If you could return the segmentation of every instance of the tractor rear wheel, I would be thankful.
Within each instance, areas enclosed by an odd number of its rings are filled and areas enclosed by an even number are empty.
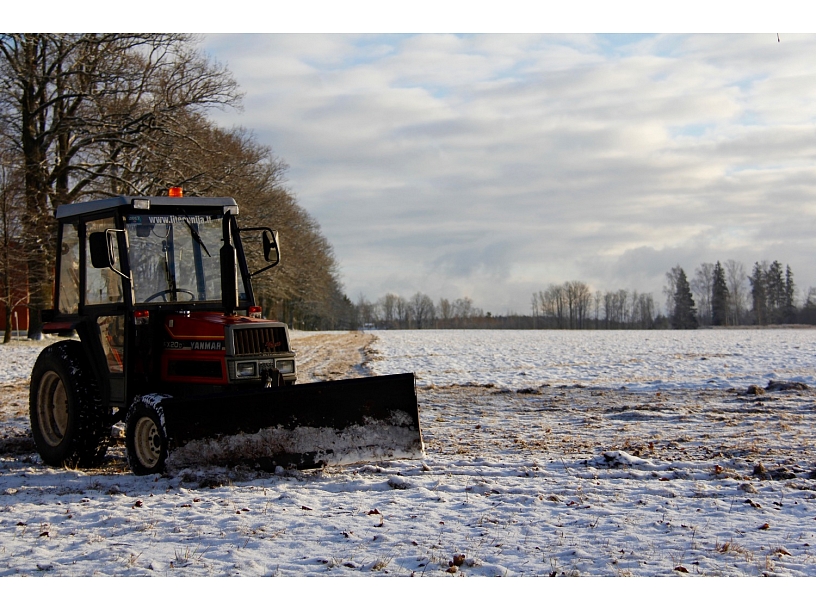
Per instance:
[[[34,366],[31,378],[29,411],[32,434],[39,454],[46,464],[57,467],[93,467],[101,463],[111,441],[111,410],[102,404],[97,381],[81,343],[77,341],[61,341],[46,347],[40,354]]]
[[[164,472],[168,451],[168,442],[161,405],[161,400],[165,397],[160,395],[150,395],[143,397],[137,397],[130,409],[125,422],[125,432],[128,464],[135,475],[140,476]]]

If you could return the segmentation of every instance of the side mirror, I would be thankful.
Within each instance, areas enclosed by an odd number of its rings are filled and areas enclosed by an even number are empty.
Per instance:
[[[253,242],[257,243],[257,233],[260,232],[262,244],[264,261],[266,261],[267,265],[256,271],[250,273],[251,278],[279,264],[281,259],[280,247],[279,243],[278,232],[267,227],[248,227],[239,229],[239,233],[256,233],[252,238]]]
[[[117,259],[116,254],[117,244],[115,234],[121,230],[109,229],[105,231],[92,233],[87,236],[91,260],[91,264],[93,268],[102,269],[109,269],[126,280],[130,280],[127,276],[114,266]]]
[[[278,236],[278,231],[264,230],[262,235],[264,260],[276,266],[280,261],[280,254]]]
[[[112,268],[115,260],[115,252],[112,244],[107,232],[96,232],[88,235],[88,240],[92,266],[97,269],[102,268]]]

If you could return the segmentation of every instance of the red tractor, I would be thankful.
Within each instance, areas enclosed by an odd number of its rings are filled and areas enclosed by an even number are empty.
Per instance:
[[[115,198],[60,206],[55,214],[59,223],[54,309],[44,312],[44,332],[79,336],[79,340],[62,340],[45,348],[36,361],[31,377],[30,412],[32,433],[42,461],[53,466],[87,467],[100,464],[109,446],[113,424],[124,421],[128,464],[136,475],[162,472],[169,457],[180,451],[181,461],[204,457],[228,463],[249,462],[261,467],[310,467],[366,460],[421,456],[423,450],[413,373],[297,385],[296,359],[285,323],[263,319],[253,293],[252,277],[277,265],[281,259],[277,232],[265,227],[239,228],[237,203],[231,198],[119,196]],[[257,255],[258,269],[250,269],[244,246]]]

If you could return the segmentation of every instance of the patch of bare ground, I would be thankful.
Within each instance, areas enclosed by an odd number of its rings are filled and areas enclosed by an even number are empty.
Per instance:
[[[370,372],[364,366],[371,344],[376,338],[372,335],[357,331],[312,334],[293,331],[291,335],[292,346],[297,351],[298,383],[306,383],[369,376]]]
[[[34,444],[29,431],[23,423],[27,424],[28,418],[28,408],[29,388],[28,379],[9,383],[0,384],[0,455],[8,454],[13,455],[27,454],[34,451]]]
[[[29,385],[28,379],[13,382],[0,384],[0,421],[5,421],[21,417],[27,417],[28,413]]]
[[[642,392],[546,387],[528,391],[509,391],[486,387],[451,386],[418,389],[424,440],[429,454],[468,458],[510,456],[541,462],[567,460],[579,462],[609,451],[624,451],[633,456],[671,464],[697,465],[719,477],[760,480],[809,479],[816,465],[816,448],[813,443],[812,421],[815,392],[811,390],[781,393],[759,399],[724,390]]]

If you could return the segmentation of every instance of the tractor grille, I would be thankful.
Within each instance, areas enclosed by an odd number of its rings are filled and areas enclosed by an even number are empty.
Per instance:
[[[235,355],[258,355],[285,352],[289,352],[289,347],[287,342],[285,328],[281,327],[268,327],[256,328],[234,328],[233,332]]]

